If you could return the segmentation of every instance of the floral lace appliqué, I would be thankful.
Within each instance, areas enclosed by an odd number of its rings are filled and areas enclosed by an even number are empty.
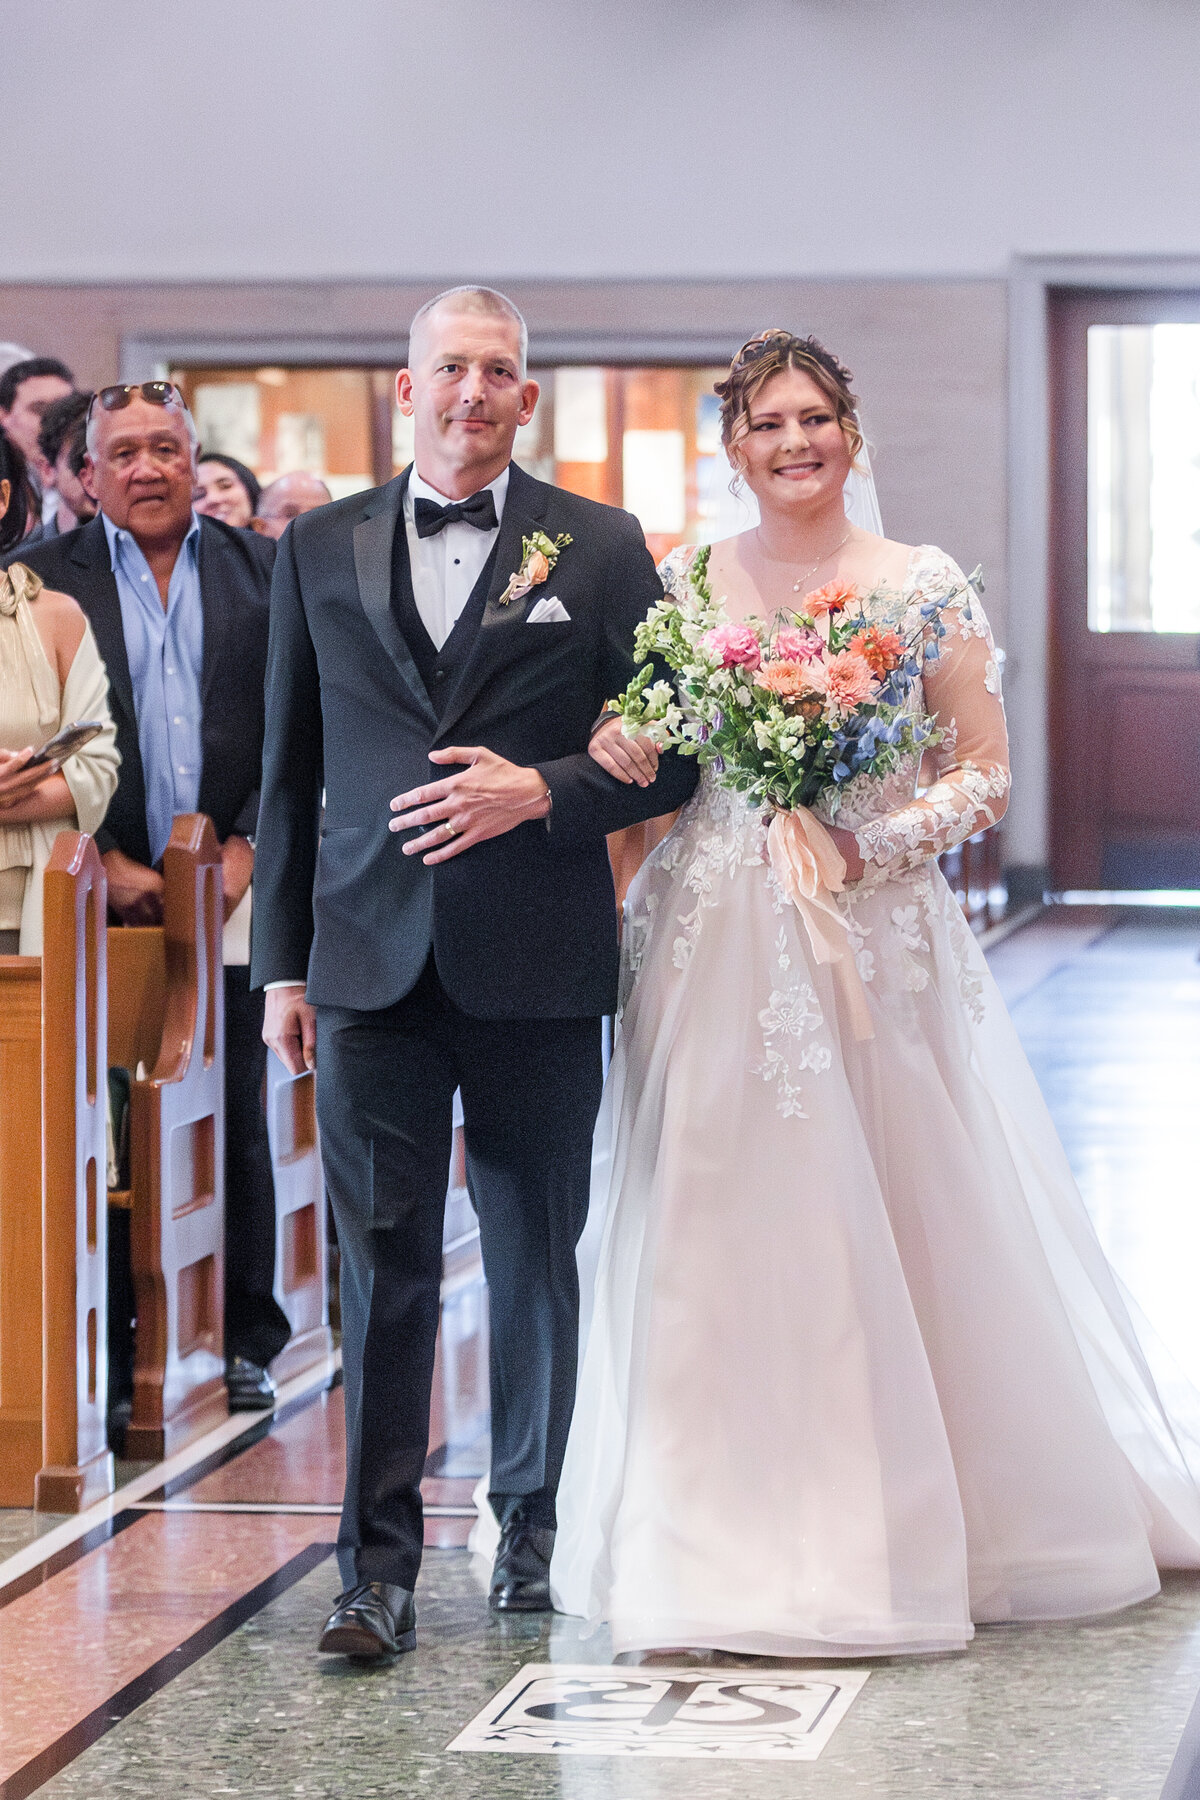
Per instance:
[[[652,893],[645,898],[640,907],[627,907],[622,932],[617,1017],[621,1018],[647,950],[659,901],[658,895]]]
[[[893,907],[891,918],[902,959],[905,983],[910,992],[921,992],[928,985],[930,974],[928,965],[918,959],[921,953],[928,955],[929,945],[922,932],[917,903]]]
[[[679,880],[682,887],[695,895],[695,905],[677,918],[682,929],[673,944],[673,962],[676,969],[685,969],[693,954],[702,927],[704,912],[717,903],[717,883],[743,866],[761,866],[765,860],[763,846],[764,826],[757,812],[747,807],[742,798],[702,775],[700,786],[676,827],[658,851],[659,866],[671,873],[677,868],[688,848],[692,857]]]
[[[984,983],[981,975],[973,964],[981,955],[961,909],[948,889],[945,895],[943,912],[960,995],[963,1003],[975,1023],[982,1023],[985,1012],[983,993]]]
[[[781,927],[777,938],[776,974],[779,985],[772,990],[768,1006],[757,1015],[763,1034],[763,1059],[751,1065],[750,1072],[776,1085],[777,1109],[783,1117],[808,1117],[801,1102],[800,1074],[805,1070],[820,1073],[831,1067],[831,1050],[812,1036],[824,1023],[824,1015],[813,987],[793,972],[786,929]]]

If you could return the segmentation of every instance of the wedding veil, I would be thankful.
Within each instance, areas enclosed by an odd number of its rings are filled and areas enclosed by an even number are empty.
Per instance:
[[[856,460],[861,467],[851,469],[844,487],[844,502],[847,518],[854,526],[883,537],[883,524],[867,445],[865,441]]]

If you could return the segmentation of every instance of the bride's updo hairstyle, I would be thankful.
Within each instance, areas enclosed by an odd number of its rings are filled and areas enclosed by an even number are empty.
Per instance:
[[[790,367],[807,374],[827,398],[848,443],[853,466],[865,442],[857,418],[858,397],[851,391],[852,374],[814,337],[801,338],[778,327],[760,333],[745,343],[734,358],[727,377],[713,386],[721,401],[721,439],[735,469],[740,461],[738,446],[750,431],[750,407],[757,393],[773,376]]]

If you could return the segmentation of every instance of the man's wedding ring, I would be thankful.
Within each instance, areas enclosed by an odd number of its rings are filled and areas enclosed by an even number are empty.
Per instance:
[[[443,821],[443,830],[448,839],[458,835],[457,828],[448,820]]]

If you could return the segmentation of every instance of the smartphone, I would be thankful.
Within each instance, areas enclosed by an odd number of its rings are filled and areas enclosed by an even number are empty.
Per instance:
[[[33,768],[56,762],[60,764],[83,747],[106,729],[103,721],[79,721],[65,728],[43,745],[26,764],[24,768]]]

